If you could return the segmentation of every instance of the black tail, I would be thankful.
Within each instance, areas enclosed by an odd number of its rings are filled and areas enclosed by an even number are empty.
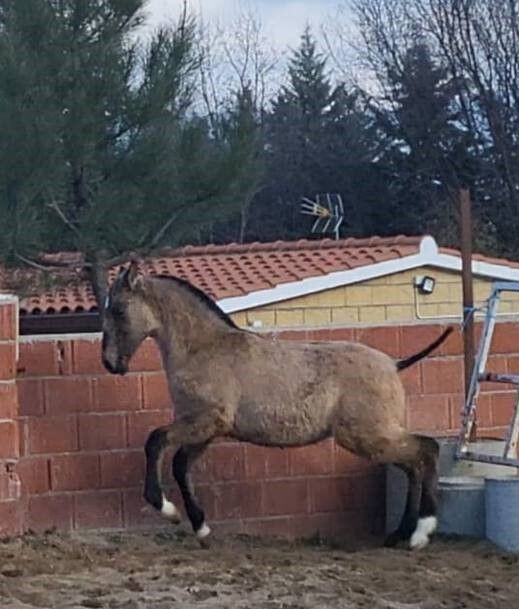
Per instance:
[[[425,357],[443,343],[446,338],[452,333],[454,327],[449,327],[442,333],[440,337],[423,350],[405,359],[401,360],[397,360],[396,365],[398,371],[402,370],[409,367]]]

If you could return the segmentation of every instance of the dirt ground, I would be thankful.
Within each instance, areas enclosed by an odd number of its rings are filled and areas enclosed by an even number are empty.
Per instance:
[[[519,606],[519,562],[517,557],[498,552],[489,544],[436,538],[429,548],[419,553],[412,553],[403,549],[391,550],[369,547],[354,550],[308,542],[263,541],[244,537],[219,537],[213,541],[210,549],[201,549],[191,535],[162,529],[149,532],[130,533],[126,532],[32,535],[0,543],[0,609],[50,608],[137,609],[171,609],[192,607],[202,609],[325,609],[329,608],[360,609],[487,609]]]

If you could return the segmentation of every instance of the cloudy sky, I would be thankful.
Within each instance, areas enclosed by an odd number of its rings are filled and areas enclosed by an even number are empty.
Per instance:
[[[298,45],[299,37],[307,22],[316,28],[335,12],[340,0],[189,0],[189,4],[196,12],[201,12],[205,20],[218,20],[223,24],[229,23],[240,6],[251,6],[260,17],[265,28],[265,32],[276,46],[284,50],[287,46],[294,47]],[[181,0],[148,0],[147,10],[153,22],[156,23],[178,14],[181,4]]]

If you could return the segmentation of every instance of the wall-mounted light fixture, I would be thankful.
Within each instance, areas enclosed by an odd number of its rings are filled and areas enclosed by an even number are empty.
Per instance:
[[[420,293],[425,294],[429,294],[433,293],[435,286],[435,280],[433,277],[425,275],[426,276],[418,276],[414,278],[414,284]]]

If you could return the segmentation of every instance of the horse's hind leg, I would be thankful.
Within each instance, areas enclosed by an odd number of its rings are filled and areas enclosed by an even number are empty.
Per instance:
[[[403,540],[410,539],[417,528],[419,517],[419,512],[421,496],[421,490],[420,476],[415,467],[395,463],[398,467],[404,471],[407,476],[408,484],[407,496],[405,508],[398,528],[387,537],[384,543],[385,547],[393,547]]]
[[[210,534],[210,530],[205,521],[205,515],[195,496],[189,474],[189,470],[193,463],[203,454],[209,443],[204,443],[199,445],[192,445],[180,447],[175,454],[173,460],[173,474],[182,495],[186,512],[191,523],[193,530],[200,541],[204,539]]]
[[[424,436],[417,436],[420,443],[421,451],[422,483],[422,489],[419,513],[419,517],[416,529],[410,539],[410,547],[413,549],[419,549],[426,546],[429,541],[429,537],[435,530],[437,526],[438,500],[439,452],[439,445],[437,441],[432,438]]]
[[[393,462],[407,473],[409,483],[406,507],[400,524],[396,531],[390,535],[386,541],[387,546],[395,545],[398,541],[409,539],[410,549],[420,549],[428,545],[430,535],[435,531],[437,524],[437,510],[438,506],[437,497],[438,467],[439,448],[438,444],[434,439],[423,436],[410,436],[402,445],[402,454],[400,460],[395,459]]]

